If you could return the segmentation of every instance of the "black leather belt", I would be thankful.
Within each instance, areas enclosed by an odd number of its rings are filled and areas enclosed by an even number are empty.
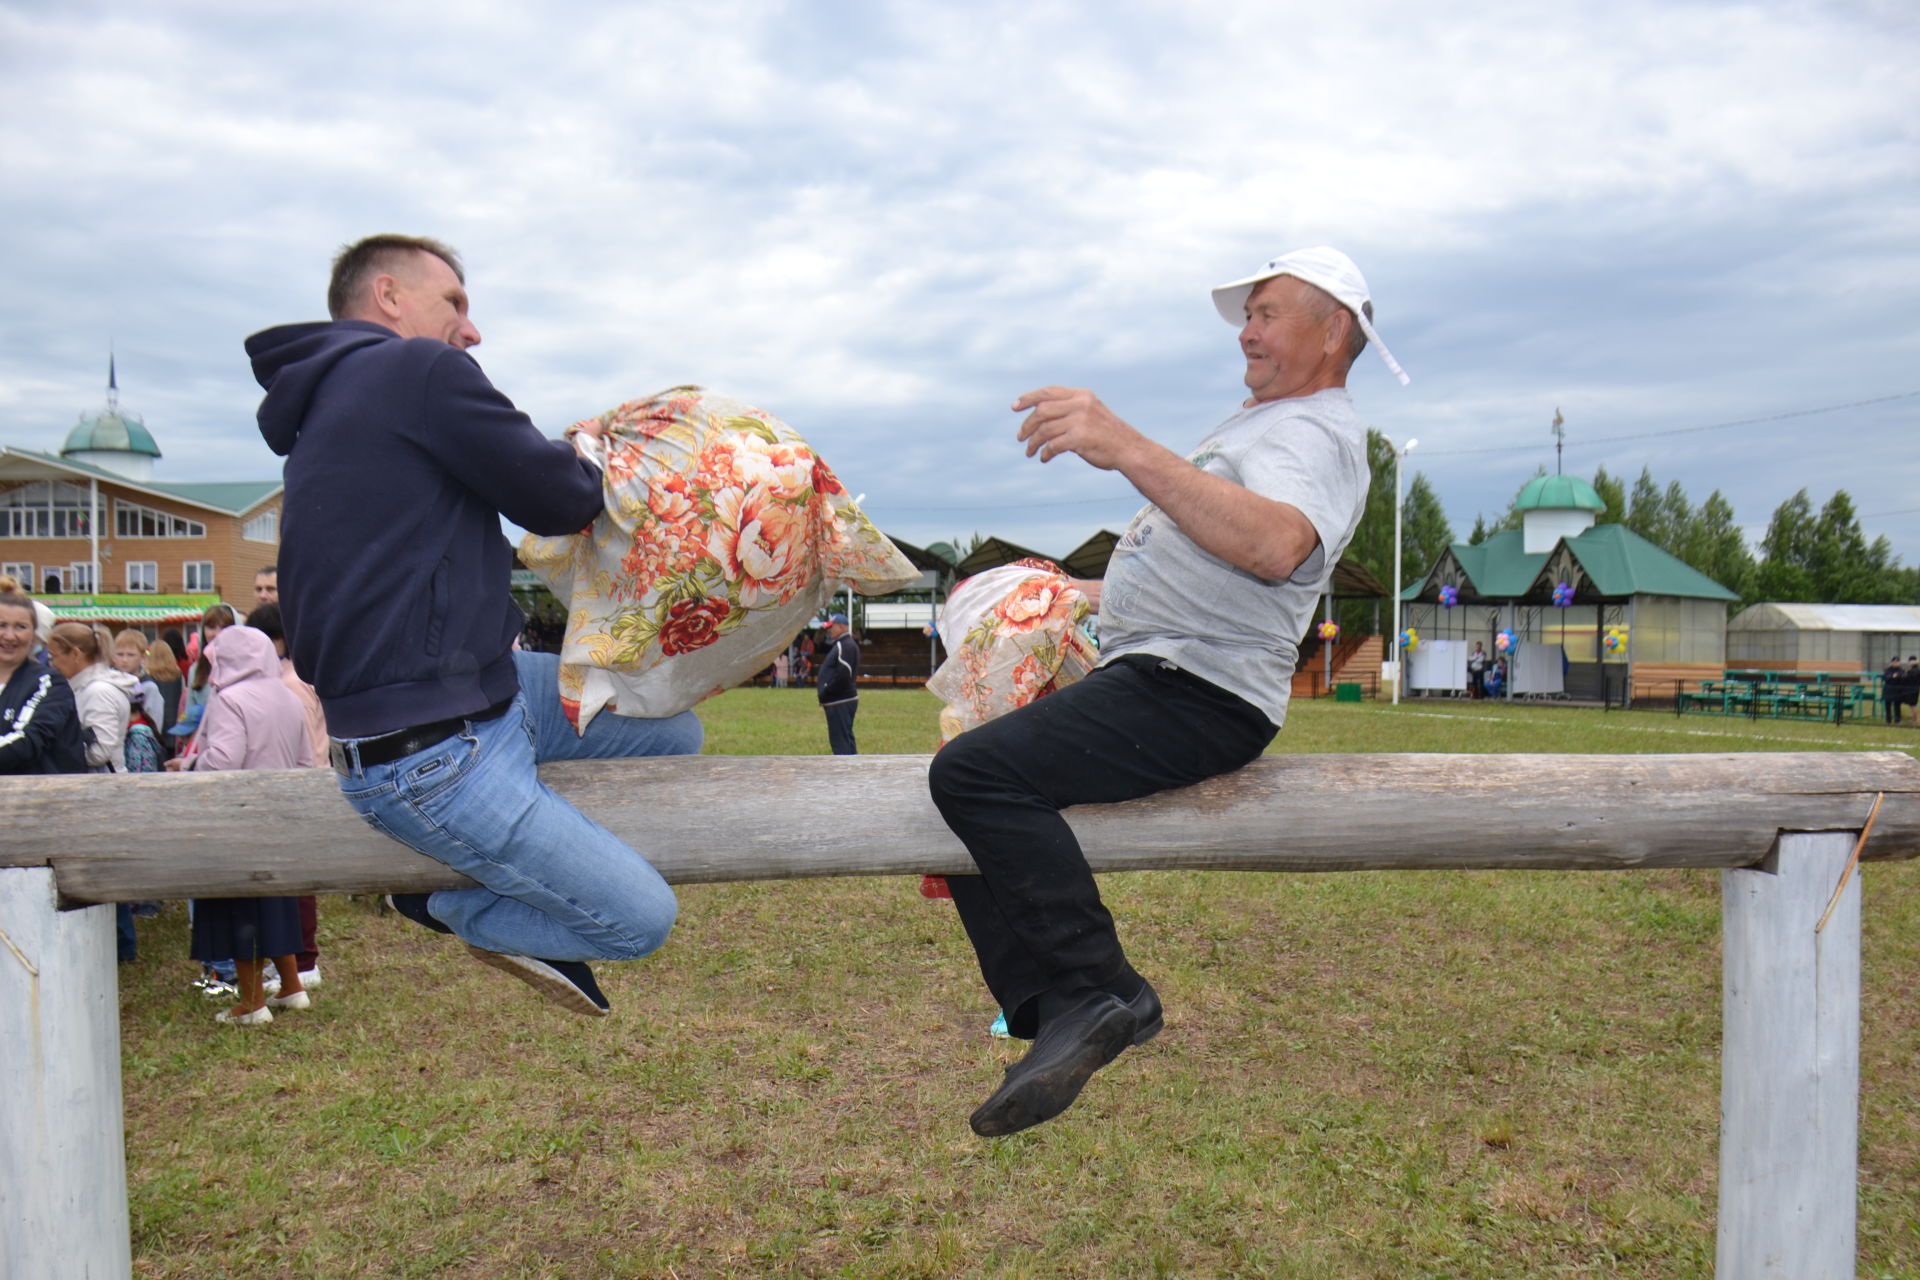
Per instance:
[[[356,755],[361,768],[388,763],[427,749],[463,731],[467,723],[491,721],[506,713],[514,700],[510,698],[471,715],[451,718],[410,727],[383,735],[355,740],[329,739],[330,762],[337,771],[346,774],[352,772]]]

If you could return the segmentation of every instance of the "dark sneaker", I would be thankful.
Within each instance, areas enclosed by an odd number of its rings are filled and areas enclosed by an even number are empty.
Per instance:
[[[1008,1068],[1002,1086],[970,1116],[973,1132],[984,1137],[1005,1136],[1037,1125],[1060,1114],[1072,1104],[1092,1074],[1114,1060],[1144,1029],[1130,1004],[1105,991],[1094,991],[1042,1027],[1027,1055]]]
[[[429,894],[389,894],[385,900],[393,910],[411,920],[437,932],[451,935],[454,931],[431,914],[428,909]]]
[[[522,980],[555,1003],[573,1012],[587,1016],[606,1016],[611,1009],[586,963],[574,961],[548,960],[525,956],[491,951],[468,944],[468,951],[479,961]]]

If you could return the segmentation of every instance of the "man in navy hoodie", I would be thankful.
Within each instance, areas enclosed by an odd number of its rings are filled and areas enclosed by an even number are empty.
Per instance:
[[[558,706],[557,657],[513,648],[525,621],[509,595],[511,556],[499,519],[546,536],[578,532],[602,510],[600,474],[569,445],[547,438],[493,386],[466,350],[478,344],[458,255],[435,240],[381,234],[346,247],[335,261],[327,299],[332,322],[282,325],[246,340],[255,376],[266,391],[257,419],[269,447],[286,458],[280,558],[282,619],[298,673],[321,697],[342,792],[371,826],[472,878],[483,887],[394,897],[395,908],[434,929],[459,935],[476,958],[523,980],[565,1008],[591,1016],[609,1012],[587,962],[639,958],[664,943],[677,911],[672,891],[644,858],[540,783],[535,768],[545,760],[683,754],[699,751],[702,732],[691,712],[664,721],[601,715],[579,736]]]

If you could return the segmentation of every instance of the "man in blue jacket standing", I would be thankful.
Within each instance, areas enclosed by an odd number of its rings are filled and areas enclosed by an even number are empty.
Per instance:
[[[858,672],[861,650],[850,635],[847,614],[835,613],[830,616],[827,631],[830,642],[821,657],[818,671],[817,694],[827,721],[829,744],[834,755],[858,754],[853,725],[858,709]]]
[[[321,697],[342,792],[371,826],[459,871],[483,887],[394,897],[395,907],[426,926],[458,935],[476,958],[525,981],[563,1007],[592,1017],[609,1011],[587,962],[639,958],[663,945],[677,912],[673,892],[643,857],[541,784],[536,769],[543,761],[693,753],[703,734],[691,712],[664,721],[600,715],[578,735],[558,705],[557,656],[515,650],[524,619],[509,595],[511,555],[499,518],[546,536],[578,532],[603,509],[599,472],[569,445],[547,438],[495,388],[466,350],[478,344],[458,255],[434,240],[381,234],[344,248],[334,263],[327,301],[332,322],[286,325],[251,336],[245,345],[265,394],[257,415],[262,435],[286,461],[281,550],[283,623],[298,673]]]

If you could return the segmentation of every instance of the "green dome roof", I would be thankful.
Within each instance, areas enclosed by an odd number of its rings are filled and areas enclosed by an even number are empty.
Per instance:
[[[97,414],[83,415],[70,433],[60,452],[63,456],[86,451],[112,451],[142,454],[157,458],[161,453],[154,439],[138,415],[112,408]]]
[[[1591,485],[1577,477],[1566,475],[1539,476],[1525,486],[1514,503],[1512,510],[1516,512],[1532,510],[1563,510],[1584,509],[1598,512],[1606,510],[1606,505]]]

